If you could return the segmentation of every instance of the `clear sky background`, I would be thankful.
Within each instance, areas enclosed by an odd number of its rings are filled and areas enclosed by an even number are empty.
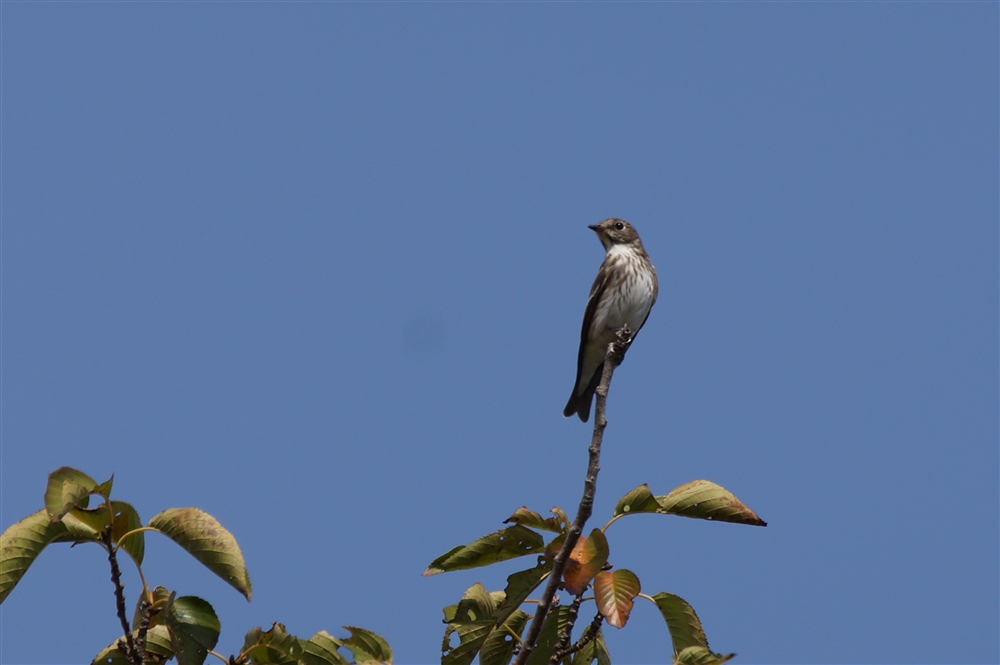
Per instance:
[[[221,652],[237,651],[247,628],[280,620],[299,636],[359,624],[386,635],[402,664],[438,661],[442,610],[476,580],[498,590],[520,563],[423,579],[420,572],[440,553],[496,529],[516,507],[576,509],[591,428],[560,415],[574,378],[580,319],[603,250],[587,225],[617,215],[636,225],[660,274],[660,299],[614,381],[595,518],[602,525],[620,495],[646,481],[657,494],[699,477],[725,485],[770,523],[766,529],[655,516],[624,519],[609,530],[612,563],[636,571],[646,592],[672,591],[695,605],[715,650],[738,652],[741,663],[995,663],[998,659],[998,504],[998,5],[994,3],[4,3],[2,7],[2,526],[40,509],[46,474],[64,464],[115,481],[115,493],[147,518],[166,507],[196,505],[216,516],[239,539],[255,586],[250,605],[166,538],[146,539],[149,581],[210,599],[222,618]],[[106,562],[97,546],[46,550],[2,607],[2,663],[85,663],[119,634]],[[617,663],[663,663],[670,657],[667,627],[647,602],[623,631],[607,630]],[[139,581],[126,566],[127,602],[134,603]]]

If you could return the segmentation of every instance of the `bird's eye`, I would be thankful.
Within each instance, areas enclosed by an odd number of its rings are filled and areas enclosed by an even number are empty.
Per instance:
[[[619,222],[615,223],[615,228],[618,230],[622,230],[624,229],[624,225],[622,222]]]

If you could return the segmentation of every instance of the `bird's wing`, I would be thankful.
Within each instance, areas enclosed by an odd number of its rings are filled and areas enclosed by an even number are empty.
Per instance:
[[[607,269],[606,260],[599,270],[591,289],[582,323],[580,345],[578,355],[578,371],[574,391],[578,388],[581,378],[590,330],[600,301],[603,293],[607,287],[612,272]]]

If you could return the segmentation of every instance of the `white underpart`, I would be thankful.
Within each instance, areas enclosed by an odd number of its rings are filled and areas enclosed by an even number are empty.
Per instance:
[[[614,331],[627,324],[632,333],[637,333],[647,317],[654,302],[655,284],[652,269],[630,245],[614,245],[607,251],[606,262],[635,262],[642,269],[627,271],[614,271],[620,275],[630,275],[623,285],[609,284],[606,291],[615,297],[604,297],[598,306],[591,324],[589,339],[585,352],[577,391],[581,391],[586,387],[597,368],[604,360],[607,344],[614,340]]]
[[[592,329],[596,332],[603,332],[620,328],[626,324],[632,332],[636,332],[647,317],[653,303],[654,284],[652,274],[645,270],[635,270],[624,273],[638,276],[633,279],[629,279],[619,288],[608,288],[612,295],[616,293],[618,297],[605,298],[595,313]],[[607,251],[607,260],[641,263],[641,259],[629,246],[615,245]]]

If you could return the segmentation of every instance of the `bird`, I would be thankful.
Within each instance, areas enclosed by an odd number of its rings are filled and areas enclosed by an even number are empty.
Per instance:
[[[588,421],[594,394],[602,376],[607,345],[616,339],[616,331],[627,325],[634,338],[646,321],[658,295],[658,282],[656,272],[635,228],[624,219],[610,218],[588,227],[596,233],[607,254],[591,288],[583,319],[578,357],[576,378],[571,395],[563,411],[565,418],[576,414],[583,423]]]

